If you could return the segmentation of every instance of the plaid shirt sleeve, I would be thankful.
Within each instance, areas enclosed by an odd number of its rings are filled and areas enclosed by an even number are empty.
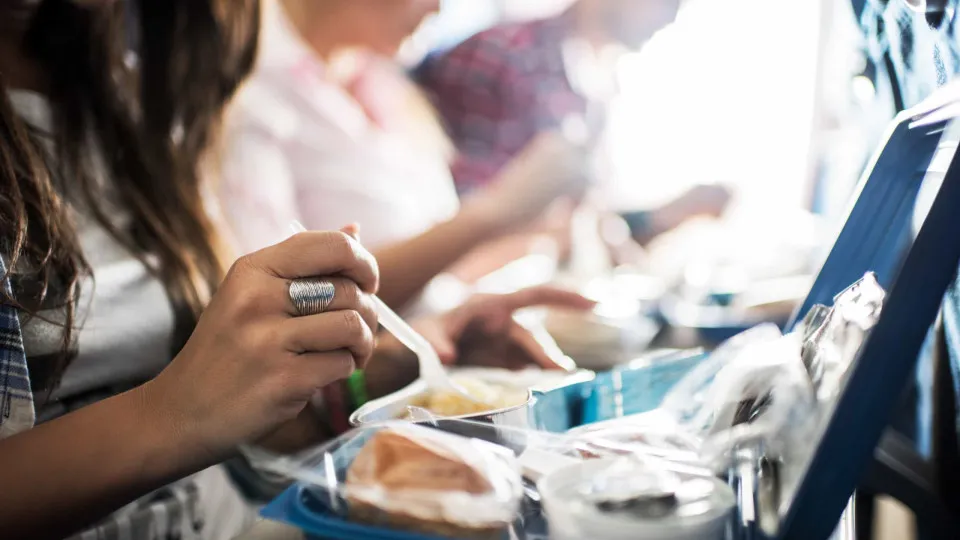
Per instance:
[[[0,303],[0,439],[4,438],[32,427],[35,420],[35,414],[26,358],[21,332],[17,309],[7,303]],[[5,279],[0,284],[8,295],[12,293],[8,280]],[[0,257],[0,279],[7,274],[4,261]]]
[[[490,29],[478,34],[442,56],[431,60],[428,67],[421,71],[421,82],[432,96],[460,154],[452,167],[459,192],[467,192],[486,183],[536,134],[535,121],[528,117],[532,112],[525,105],[528,100],[524,96],[529,93],[525,87],[520,62],[524,55],[524,29],[518,26]]]
[[[560,45],[563,38],[562,19],[558,18],[499,26],[478,34],[447,53],[427,61],[418,74],[427,92],[432,93],[439,113],[446,123],[459,154],[452,167],[459,192],[467,192],[488,182],[540,132],[558,129],[569,115],[583,115],[586,109],[584,99],[571,89],[565,73]]]

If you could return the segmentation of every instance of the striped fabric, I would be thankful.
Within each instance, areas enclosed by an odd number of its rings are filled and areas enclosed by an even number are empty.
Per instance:
[[[123,507],[89,530],[73,536],[68,540],[230,540],[252,525],[257,509],[244,499],[231,481],[226,466],[212,467],[153,492]],[[0,304],[0,439],[32,428],[35,421],[35,411],[17,308],[7,304]],[[252,470],[249,482],[263,492],[268,481]],[[4,261],[0,256],[0,277],[6,274]],[[287,485],[274,480],[275,490]],[[11,289],[8,281],[4,280],[3,285],[8,293]],[[1,531],[0,538],[6,538]],[[5,462],[1,466],[11,466]]]
[[[35,420],[35,412],[29,378],[29,373],[20,328],[17,309],[10,305],[0,303],[0,439],[4,438],[32,427]],[[4,262],[0,257],[0,277],[7,275]],[[8,280],[3,280],[2,285],[7,294],[12,294]]]
[[[554,18],[502,25],[479,33],[453,49],[427,59],[416,71],[414,76],[433,101],[458,152],[453,171],[458,191],[465,193],[485,184],[494,176],[540,132],[559,128],[564,120],[572,115],[584,115],[587,103],[571,88],[564,67],[562,46],[571,15],[569,11]]]

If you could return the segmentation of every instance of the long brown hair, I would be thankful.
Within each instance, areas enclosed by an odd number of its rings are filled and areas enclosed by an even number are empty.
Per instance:
[[[254,64],[260,13],[258,0],[145,0],[107,3],[98,7],[80,7],[67,0],[43,0],[32,20],[23,45],[48,78],[46,91],[53,113],[52,134],[35,133],[17,117],[4,91],[0,93],[0,251],[8,257],[8,271],[34,284],[28,294],[3,295],[0,300],[32,314],[49,305],[55,291],[66,314],[63,352],[44,370],[55,385],[69,361],[79,283],[89,272],[67,212],[68,203],[86,205],[99,222],[136,254],[165,285],[176,315],[174,350],[178,350],[189,336],[205,303],[224,274],[219,239],[205,207],[200,165],[215,138],[225,104]],[[132,217],[130,229],[118,229],[104,205],[105,187],[91,173],[91,158],[100,150],[117,200]],[[42,137],[53,137],[54,156],[45,155]]]

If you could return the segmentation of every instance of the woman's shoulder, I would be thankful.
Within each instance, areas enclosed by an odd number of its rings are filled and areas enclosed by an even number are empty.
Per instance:
[[[260,137],[268,137],[276,142],[308,144],[316,151],[328,154],[326,144],[341,141],[355,131],[358,112],[354,110],[353,103],[344,99],[344,91],[335,85],[317,84],[304,87],[273,79],[264,75],[252,78],[242,88],[230,105],[227,116],[227,136],[247,136],[254,134]],[[324,139],[322,144],[317,144],[318,137]]]
[[[245,135],[253,131],[280,140],[287,140],[295,137],[300,125],[300,119],[296,108],[292,103],[283,86],[274,84],[268,79],[254,77],[245,83],[229,106],[226,125],[229,135],[234,134]]]

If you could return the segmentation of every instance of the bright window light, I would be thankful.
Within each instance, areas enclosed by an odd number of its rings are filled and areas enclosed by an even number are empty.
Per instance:
[[[675,24],[657,34],[641,52],[629,56],[622,64],[623,97],[614,106],[611,142],[615,171],[614,199],[623,205],[646,206],[657,204],[698,183],[726,183],[737,189],[745,219],[758,217],[757,212],[777,206],[799,207],[808,203],[810,148],[814,111],[820,17],[820,2],[777,0],[698,0],[689,2]]]

